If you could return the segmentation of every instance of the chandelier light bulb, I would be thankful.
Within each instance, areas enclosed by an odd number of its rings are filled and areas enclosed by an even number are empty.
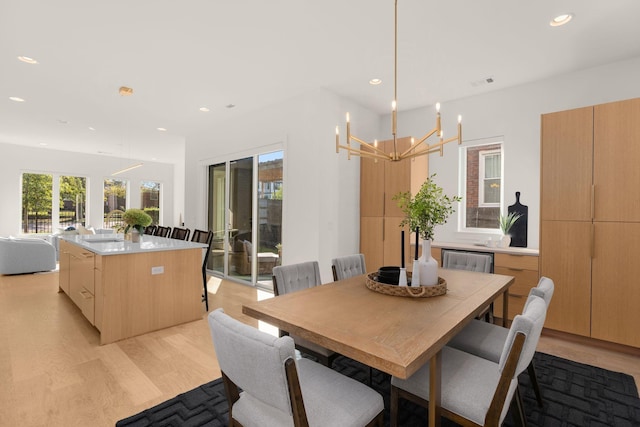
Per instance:
[[[460,115],[458,115],[458,123],[460,124],[462,121],[462,116]]]
[[[348,124],[350,120],[350,116],[348,112],[346,114],[346,121]]]
[[[440,110],[440,103],[438,103],[440,102],[436,103],[436,109],[439,114]]]
[[[396,100],[393,100],[392,103],[392,110],[395,111],[396,111],[397,105],[397,104]]]

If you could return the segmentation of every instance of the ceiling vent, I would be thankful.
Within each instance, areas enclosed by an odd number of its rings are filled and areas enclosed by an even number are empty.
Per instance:
[[[494,80],[493,76],[489,76],[491,77],[487,77],[480,80],[474,81],[471,82],[471,86],[474,87],[481,87],[494,82]]]

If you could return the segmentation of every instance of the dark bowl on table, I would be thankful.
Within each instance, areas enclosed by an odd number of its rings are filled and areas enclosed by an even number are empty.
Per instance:
[[[400,267],[394,266],[385,266],[379,268],[377,276],[377,281],[386,284],[397,285],[399,281],[400,271]]]

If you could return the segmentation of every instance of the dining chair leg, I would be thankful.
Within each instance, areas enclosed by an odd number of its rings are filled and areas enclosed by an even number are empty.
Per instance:
[[[515,426],[520,427],[526,427],[527,425],[523,402],[521,396],[518,385],[516,388],[513,398],[511,402],[511,411]]]
[[[390,402],[390,427],[397,427],[398,423],[398,403],[399,397],[398,388],[392,385],[391,387]]]
[[[204,293],[202,297],[202,301],[205,302],[205,307],[207,312],[209,311],[208,298],[207,281],[206,276],[206,272],[203,271],[203,283]]]
[[[539,408],[543,406],[543,402],[539,385],[536,373],[534,364],[532,360],[528,366],[527,370],[535,393]]]

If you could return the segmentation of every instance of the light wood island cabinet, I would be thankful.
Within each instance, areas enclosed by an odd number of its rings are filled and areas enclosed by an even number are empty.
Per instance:
[[[60,240],[60,291],[68,295],[84,316],[100,333],[100,343],[105,344],[198,319],[205,313],[201,300],[202,286],[201,263],[203,245],[195,243],[144,235],[142,243],[136,244],[106,235],[100,237],[70,236]]]

